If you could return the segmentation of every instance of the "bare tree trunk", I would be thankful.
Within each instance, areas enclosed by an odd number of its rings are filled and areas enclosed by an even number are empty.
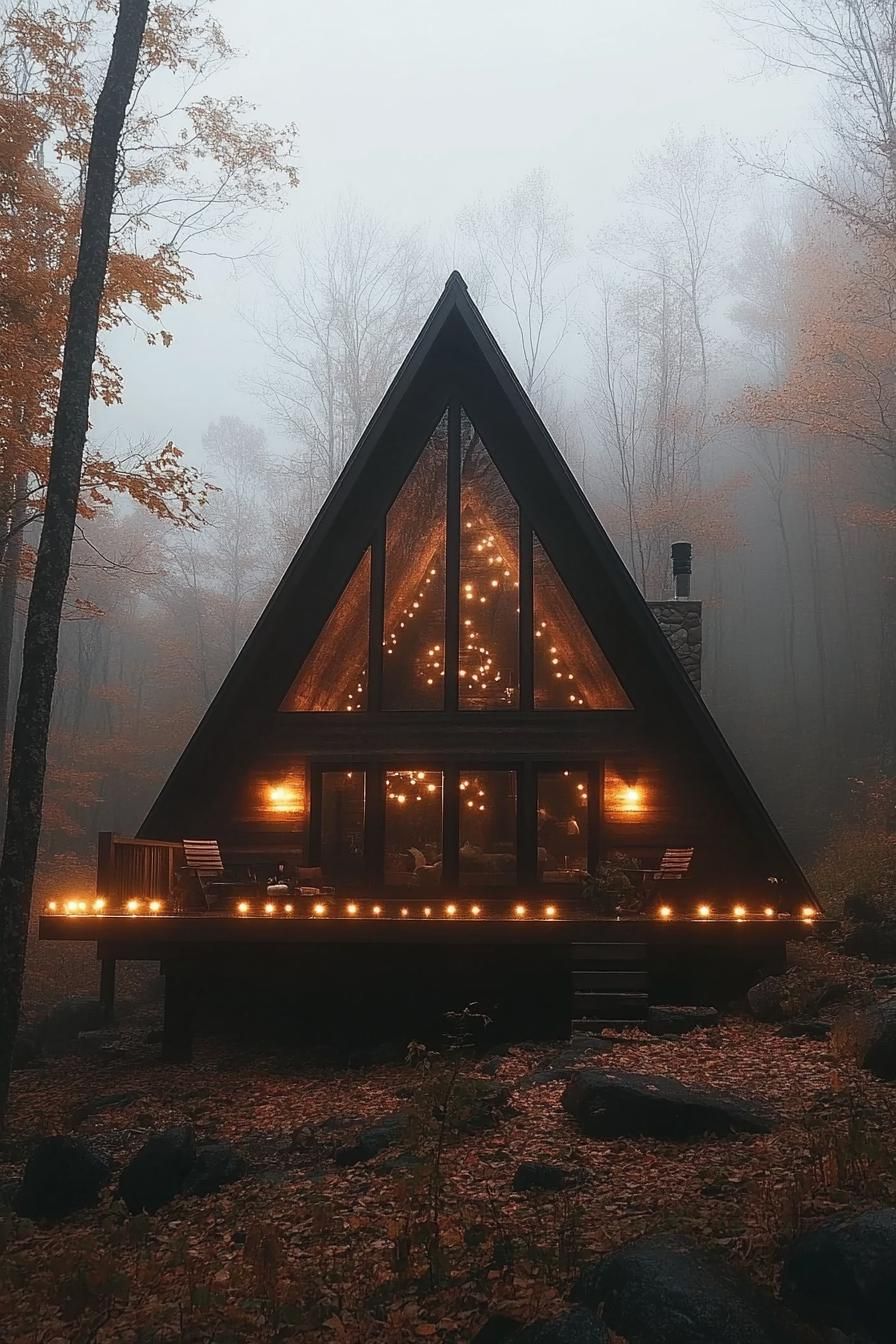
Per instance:
[[[28,473],[18,473],[15,478],[9,530],[3,553],[2,576],[0,580],[0,770],[6,759],[8,730],[8,722],[16,615],[16,604],[19,582],[19,571],[24,539],[23,535],[27,509]],[[3,776],[4,798],[6,780]]]
[[[48,735],[57,661],[60,620],[68,577],[86,437],[101,299],[106,276],[120,137],[133,86],[150,0],[120,0],[110,61],[95,111],[85,184],[77,267],[70,294],[58,403],[55,417],[44,516],[26,623],[21,680],[11,754],[7,814],[0,872],[0,1123],[6,1115],[13,1042],[18,1025],[33,884],[41,826]]]

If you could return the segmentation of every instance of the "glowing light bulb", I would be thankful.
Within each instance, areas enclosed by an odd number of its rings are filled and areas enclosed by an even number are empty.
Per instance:
[[[373,915],[377,916],[381,915],[382,911],[382,907],[379,905],[373,905]]]
[[[746,908],[742,904],[738,904],[733,907],[733,914],[736,919],[742,919],[746,917],[747,912]]]
[[[106,908],[106,901],[102,898],[98,898],[93,903],[93,908],[95,912],[100,913]]]
[[[157,900],[153,900],[149,902],[149,908],[150,912],[154,914],[159,912],[162,907],[161,902]]]
[[[86,900],[79,900],[77,903],[77,908],[80,913],[85,913],[88,909]]]
[[[294,906],[290,903],[284,904],[284,912],[287,914],[292,914],[294,911]]]
[[[765,917],[771,918],[775,916],[776,912],[775,908],[771,906],[766,906],[764,910]]]
[[[478,916],[481,912],[481,907],[478,905],[473,905],[471,908],[471,913],[474,917]]]
[[[517,904],[514,909],[514,912],[517,917],[524,917],[526,914],[526,906],[522,904]]]
[[[248,901],[239,901],[237,908],[239,913],[244,915],[248,913],[250,908]]]
[[[430,917],[432,912],[430,906],[425,906],[423,912],[425,917]]]
[[[658,913],[660,918],[667,919],[671,917],[673,912],[671,907],[668,905],[663,905],[659,907]]]
[[[346,909],[348,915],[352,916],[356,915],[358,911],[358,907],[356,903],[352,902],[347,905]]]
[[[452,904],[448,904],[445,909],[448,916],[453,916],[457,913],[457,909],[456,905]]]
[[[276,904],[269,902],[266,903],[264,908],[266,914],[271,915],[276,912]]]
[[[408,917],[409,912],[407,907],[401,907],[400,913],[402,917]]]
[[[48,908],[49,912],[53,913],[57,911],[57,903],[55,900],[51,900],[48,904]]]
[[[128,913],[133,914],[137,913],[140,904],[138,900],[131,898],[126,903],[126,909]]]
[[[326,906],[321,903],[316,903],[313,907],[313,913],[317,916],[324,916],[326,913]]]
[[[700,918],[707,918],[712,914],[711,907],[707,904],[700,904],[697,909],[697,913]]]
[[[803,905],[801,912],[803,918],[809,920],[813,919],[817,914],[815,907],[808,905]]]
[[[555,917],[557,912],[555,905],[549,905],[545,907],[545,916],[550,919]]]

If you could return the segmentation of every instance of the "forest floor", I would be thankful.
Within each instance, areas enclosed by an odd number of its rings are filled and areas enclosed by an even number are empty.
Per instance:
[[[247,1175],[213,1195],[175,1199],[154,1215],[129,1216],[111,1184],[96,1207],[51,1226],[0,1214],[0,1338],[6,1344],[272,1341],[469,1341],[489,1314],[500,1311],[526,1321],[557,1310],[581,1266],[608,1249],[654,1229],[689,1231],[772,1286],[784,1246],[796,1232],[841,1208],[896,1201],[896,1091],[835,1057],[828,1042],[781,1038],[776,1028],[733,1013],[719,1027],[672,1040],[626,1031],[596,1064],[710,1086],[765,1103],[780,1120],[771,1134],[684,1142],[586,1139],[560,1105],[564,1081],[534,1084],[527,1077],[564,1049],[541,1044],[460,1061],[459,1079],[492,1077],[511,1086],[510,1106],[478,1133],[450,1132],[430,1122],[432,1088],[450,1085],[459,1061],[449,1058],[348,1069],[236,1046],[221,1038],[200,1040],[192,1067],[163,1066],[146,1034],[157,1024],[159,1005],[150,997],[125,1018],[112,1058],[67,1055],[15,1073],[10,1133],[0,1150],[0,1187],[9,1192],[38,1136],[77,1133],[108,1157],[116,1173],[156,1129],[189,1124],[200,1141],[231,1141],[247,1161]],[[333,1143],[365,1121],[414,1108],[421,1117],[408,1159],[396,1163],[393,1149],[357,1166],[338,1166],[333,1159]],[[543,1161],[581,1170],[582,1185],[559,1193],[514,1193],[512,1179],[522,1161]],[[867,992],[870,969],[826,953],[837,974]],[[29,983],[32,1009],[40,1006],[46,987],[39,965]]]

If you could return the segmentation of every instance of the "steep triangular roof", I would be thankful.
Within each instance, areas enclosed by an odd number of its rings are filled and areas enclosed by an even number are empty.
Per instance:
[[[634,703],[654,731],[668,739],[686,740],[713,785],[731,798],[766,868],[810,896],[806,880],[693,685],[476,307],[459,272],[454,272],[256,625],[141,827],[141,836],[177,835],[179,801],[203,790],[210,771],[237,739],[246,743],[261,717],[276,710],[344,587],[367,550],[378,519],[384,518],[425,439],[452,396],[460,400],[484,436],[499,468]]]

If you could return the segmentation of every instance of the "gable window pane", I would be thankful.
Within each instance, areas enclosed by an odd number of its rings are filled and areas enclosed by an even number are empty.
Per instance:
[[[517,784],[515,771],[485,770],[462,772],[459,783],[460,796],[459,837],[459,871],[461,886],[492,886],[511,885],[516,881],[517,867]]]
[[[366,708],[370,585],[370,552],[368,548],[327,620],[280,707],[284,712],[350,712]]]
[[[461,435],[460,610],[458,687],[459,706],[463,709],[497,709],[517,707],[519,695],[519,509],[472,423],[462,414]]]
[[[421,454],[387,515],[383,675],[383,708],[393,710],[440,709],[444,701],[445,591],[445,559],[447,488],[447,411]]]
[[[537,537],[533,537],[533,597],[534,693],[536,709],[630,709],[631,705],[616,676],[569,593]]]
[[[364,878],[364,828],[365,776],[363,771],[324,771],[321,777],[321,866],[324,880],[334,885],[356,885]]]
[[[427,886],[441,882],[442,861],[442,773],[438,771],[407,769],[387,771],[385,777],[385,880],[387,885],[410,886]]]
[[[537,815],[538,825],[538,842],[537,861],[539,880],[550,883],[579,883],[587,870],[588,850],[588,776],[584,770],[560,770],[556,771],[539,771]]]

